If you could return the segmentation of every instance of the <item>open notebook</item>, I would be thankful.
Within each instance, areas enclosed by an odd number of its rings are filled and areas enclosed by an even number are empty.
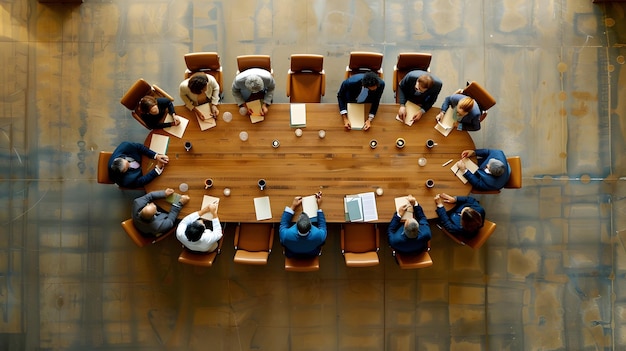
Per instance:
[[[171,127],[163,128],[164,131],[179,138],[182,138],[189,122],[189,120],[181,116],[178,116],[178,120],[180,121],[180,124],[176,126],[172,125]],[[174,118],[171,114],[167,114],[167,115],[164,121],[166,123],[170,122],[174,122]]]
[[[460,159],[465,163],[467,169],[473,174],[474,173],[478,170],[478,165],[468,158],[462,158],[464,159]],[[456,163],[455,162],[451,168],[451,171],[465,184],[469,181],[465,178],[463,174],[464,172],[460,171]]]
[[[262,114],[261,116],[263,101],[259,99],[260,100],[255,100],[247,102],[246,103],[248,110],[253,112],[250,115],[250,119],[252,123],[256,123],[260,122],[264,120],[264,116]]]
[[[394,199],[395,205],[395,211],[398,211],[398,209],[407,205],[411,205],[407,197],[403,196],[404,197],[398,197]],[[408,219],[413,218],[413,206],[409,206],[402,217],[401,218],[403,221]]]
[[[348,118],[350,122],[351,128],[353,130],[363,130],[365,123],[365,104],[351,103],[347,103],[347,112]]]
[[[216,122],[215,118],[211,115],[210,103],[206,103],[195,107],[197,109],[196,110],[200,111],[205,118],[205,120],[203,120],[198,117],[197,118],[200,128],[203,131],[212,128],[216,126]]]
[[[169,136],[162,135],[153,133],[151,139],[150,145],[149,148],[153,151],[159,154],[166,154],[167,152],[169,141]]]
[[[407,116],[403,122],[399,115],[396,115],[396,120],[397,120],[404,123],[408,126],[412,126],[414,123],[413,116],[417,115],[420,112],[421,108],[420,106],[416,104],[409,101],[407,101],[405,105],[406,112]]]
[[[442,119],[438,121],[434,128],[438,131],[444,136],[448,136],[454,127],[454,124],[456,120],[456,109],[451,107],[445,112],[445,113]]]
[[[219,203],[220,199],[219,198],[207,195],[204,195],[202,204],[201,208],[204,208],[208,206],[213,203],[217,204],[219,209]],[[207,220],[209,220],[213,219],[213,215],[209,212],[200,217]]]
[[[318,209],[317,198],[315,194],[314,195],[306,196],[302,198],[302,204],[303,212],[307,214],[310,218],[316,218]]]

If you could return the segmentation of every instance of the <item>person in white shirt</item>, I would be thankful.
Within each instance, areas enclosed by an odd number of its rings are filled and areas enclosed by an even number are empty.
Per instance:
[[[182,82],[179,87],[179,92],[180,96],[183,101],[185,106],[189,111],[193,111],[197,117],[203,120],[213,117],[217,117],[219,113],[218,105],[220,98],[220,88],[218,83],[214,77],[203,72],[198,72]],[[205,116],[195,107],[209,102],[211,114],[210,116]]]
[[[195,252],[202,252],[207,253],[215,251],[218,246],[218,242],[223,236],[221,225],[217,216],[217,203],[213,203],[198,211],[187,215],[178,225],[176,233],[177,239],[188,249]],[[212,225],[212,230],[206,227],[201,217],[207,213],[211,213],[214,217],[211,221]]]

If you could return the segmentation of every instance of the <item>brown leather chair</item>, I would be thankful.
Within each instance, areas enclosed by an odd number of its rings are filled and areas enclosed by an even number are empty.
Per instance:
[[[147,245],[154,244],[163,240],[172,234],[176,231],[176,226],[175,226],[167,232],[162,234],[158,237],[152,238],[143,236],[137,229],[134,225],[132,218],[121,222],[121,226],[128,235],[133,242],[139,247],[143,247]]]
[[[461,245],[466,245],[475,249],[479,249],[487,240],[494,232],[496,228],[496,223],[490,221],[485,219],[483,226],[479,231],[476,236],[471,239],[463,239],[455,236],[450,233],[446,230],[441,225],[437,225],[445,234],[456,242]]]
[[[374,223],[344,223],[341,228],[341,250],[345,260],[346,266],[351,267],[365,267],[379,265],[379,260],[378,254],[379,248],[379,229]]]
[[[203,72],[212,76],[215,78],[220,88],[220,93],[223,92],[223,73],[219,55],[215,52],[199,52],[195,53],[189,53],[183,56],[187,67],[184,77],[187,79],[193,74],[197,72]]]
[[[285,257],[285,271],[302,272],[308,272],[315,271],[319,270],[319,256],[314,256],[316,257],[303,259],[304,258],[291,258]]]
[[[140,101],[143,97],[148,95],[156,97],[164,97],[174,101],[174,99],[167,93],[156,85],[151,85],[141,77],[140,79],[136,81],[120,100],[121,104],[131,111],[132,117],[138,121],[143,126],[148,129],[149,129],[145,123],[141,118],[137,109]]]
[[[251,68],[259,68],[264,69],[268,71],[273,75],[273,70],[271,66],[271,59],[269,55],[242,55],[237,57],[237,65],[238,69],[237,74]]]
[[[191,265],[197,266],[208,267],[212,266],[218,254],[220,254],[224,238],[222,237],[218,242],[218,248],[214,251],[210,253],[202,254],[204,253],[195,253],[187,249],[183,245],[183,250],[179,256],[178,262]]]
[[[268,258],[272,248],[274,236],[274,226],[270,223],[239,223],[236,228],[234,243],[235,253],[234,258],[234,262],[243,264],[258,265],[263,265],[267,264]]]
[[[481,122],[485,119],[487,115],[487,111],[496,104],[495,98],[488,92],[484,88],[474,81],[468,82],[465,88],[460,90],[459,93],[466,95],[472,98],[477,102],[482,113],[480,120]]]
[[[287,86],[286,91],[291,103],[317,103],[321,102],[321,98],[325,93],[325,73],[323,67],[323,61],[324,57],[322,55],[304,54],[295,54],[291,56],[291,63],[287,75]]]
[[[507,182],[504,186],[504,188],[511,189],[517,189],[522,188],[522,169],[521,160],[520,156],[512,156],[507,158],[507,162],[509,163],[511,171],[510,176]],[[500,190],[479,190],[473,188],[470,193],[479,194],[497,194],[501,192]]]
[[[419,70],[428,71],[432,58],[432,54],[428,53],[400,53],[397,58],[397,62],[394,66],[392,88],[396,98],[396,103],[400,102],[397,92],[400,83],[407,73],[414,70]]]
[[[411,269],[426,268],[432,266],[433,262],[431,256],[429,255],[430,247],[430,242],[429,240],[427,250],[416,254],[410,254],[398,252],[392,249],[392,254],[401,269]]]
[[[348,66],[346,68],[346,72],[345,77],[346,79],[353,75],[370,71],[377,73],[380,78],[383,78],[383,71],[382,67],[383,55],[382,53],[368,52],[354,51],[350,53],[350,58]]]
[[[114,182],[110,179],[109,174],[108,163],[112,155],[112,152],[105,151],[101,151],[99,155],[98,163],[97,176],[97,182],[101,184],[114,184]]]

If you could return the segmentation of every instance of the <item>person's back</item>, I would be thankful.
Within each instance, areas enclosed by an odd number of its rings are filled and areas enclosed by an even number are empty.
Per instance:
[[[510,166],[508,163],[506,156],[502,150],[494,149],[478,149],[474,151],[478,159],[480,169],[473,174],[467,171],[465,175],[472,187],[476,189],[486,191],[495,190],[499,190],[503,188],[507,182],[510,176]]]
[[[431,240],[432,234],[426,217],[421,206],[415,200],[415,198],[409,195],[409,205],[403,208],[399,208],[392,218],[387,230],[389,245],[395,250],[404,253],[417,253],[425,251],[428,247],[428,241]],[[404,223],[400,220],[404,214],[410,207],[413,207],[413,218],[407,219]]]
[[[218,246],[217,242],[223,237],[221,225],[217,216],[217,204],[210,204],[210,205],[186,216],[179,224],[176,231],[177,239],[188,249],[195,252],[213,252]],[[211,220],[212,225],[212,229],[206,228],[201,218],[205,213],[210,213],[214,216]]]
[[[296,223],[291,222],[295,209],[301,206],[302,200],[302,196],[295,197],[291,207],[286,206],[282,216],[279,231],[280,242],[285,247],[285,255],[288,257],[309,257],[318,255],[322,246],[325,242],[327,235],[326,223],[324,214],[322,210],[318,209],[317,214],[317,221],[314,225],[307,214],[303,212],[299,217]],[[321,193],[318,193],[318,208],[321,203]]]

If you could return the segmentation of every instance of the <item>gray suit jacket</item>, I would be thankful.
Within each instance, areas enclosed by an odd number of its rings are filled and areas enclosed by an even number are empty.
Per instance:
[[[263,80],[264,86],[264,94],[263,102],[268,105],[272,104],[275,86],[275,82],[270,72],[266,70],[258,68],[250,68],[238,74],[235,78],[232,85],[232,93],[237,104],[240,105],[244,104],[252,92],[246,88],[245,84],[246,78],[252,75],[257,75]]]
[[[166,198],[165,191],[153,191],[134,200],[132,210],[132,215],[133,223],[140,232],[146,235],[159,236],[156,234],[164,234],[175,226],[175,222],[182,206],[180,202],[173,204],[169,213],[165,212],[159,212],[150,220],[146,220],[140,217],[139,212],[149,203],[157,199]]]

